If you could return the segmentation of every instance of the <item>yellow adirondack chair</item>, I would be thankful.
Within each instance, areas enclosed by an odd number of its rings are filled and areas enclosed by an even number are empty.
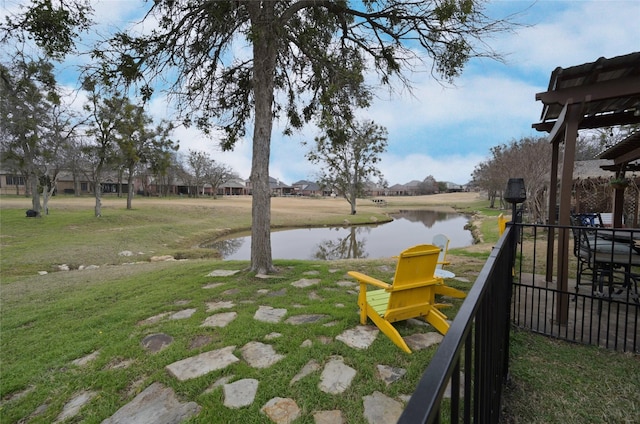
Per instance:
[[[459,290],[444,285],[443,279],[434,275],[440,250],[437,246],[425,244],[412,247],[405,250],[399,255],[393,283],[389,284],[356,271],[347,272],[350,276],[358,280],[360,287],[358,302],[360,310],[360,323],[365,326],[368,317],[392,341],[407,353],[411,351],[392,323],[413,318],[422,318],[444,335],[449,329],[447,318],[439,309],[450,305],[436,303],[435,296],[439,294],[463,299],[467,295]],[[367,284],[380,288],[377,290],[367,290]]]
[[[506,229],[506,223],[507,221],[503,214],[501,213],[498,217],[498,222],[499,236],[503,236],[502,235]]]

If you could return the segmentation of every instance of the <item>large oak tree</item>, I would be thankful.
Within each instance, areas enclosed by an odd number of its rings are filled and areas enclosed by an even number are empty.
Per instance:
[[[489,35],[512,27],[508,22],[492,19],[485,14],[480,0],[297,0],[277,1],[231,0],[221,1],[155,0],[145,20],[157,28],[148,33],[138,34],[120,33],[115,36],[111,45],[97,48],[97,59],[115,59],[115,70],[128,81],[143,81],[142,94],[151,96],[152,83],[158,76],[166,84],[185,120],[209,132],[217,126],[223,130],[222,148],[231,149],[252,124],[253,150],[251,180],[253,190],[251,270],[261,273],[271,272],[269,161],[273,122],[277,117],[288,121],[286,132],[301,126],[319,112],[338,113],[348,120],[352,108],[366,105],[368,97],[363,95],[365,70],[376,71],[382,84],[391,84],[396,76],[403,85],[410,83],[406,72],[427,68],[435,77],[450,80],[458,76],[469,58],[478,56],[499,57],[483,42]]]

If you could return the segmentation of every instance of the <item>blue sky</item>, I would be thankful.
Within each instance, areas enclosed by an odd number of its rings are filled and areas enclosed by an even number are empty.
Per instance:
[[[371,108],[361,112],[362,118],[371,119],[388,129],[388,150],[383,156],[379,167],[390,185],[423,179],[431,174],[439,181],[449,181],[461,184],[468,182],[475,166],[488,158],[490,147],[529,136],[540,136],[530,126],[540,118],[541,104],[535,100],[535,94],[546,90],[551,72],[558,66],[568,67],[594,61],[601,57],[612,57],[640,50],[640,1],[573,0],[521,1],[490,1],[487,10],[491,16],[500,17],[519,11],[518,21],[529,25],[487,41],[505,57],[505,64],[485,60],[472,60],[452,87],[445,87],[431,78],[429,72],[411,75],[414,85],[412,96],[400,90],[391,96],[385,87],[375,92],[377,98]],[[310,126],[290,137],[281,136],[282,128],[276,122],[272,139],[270,175],[290,184],[301,179],[313,179],[318,170],[305,159],[306,150],[300,143],[317,135],[317,130]],[[200,135],[196,130],[180,128],[175,133],[183,152],[192,149],[206,151],[217,161],[229,165],[244,178],[249,177],[251,160],[251,138],[239,143],[233,152],[221,152],[215,142]],[[103,32],[114,27],[122,27],[143,14],[148,5],[134,0],[97,0],[92,2]],[[157,119],[170,117],[170,108],[164,98],[155,98],[150,110]],[[69,75],[75,61],[71,60],[61,68],[61,81]],[[13,0],[0,0],[0,4],[6,11],[21,2]],[[73,86],[73,80],[63,81]]]

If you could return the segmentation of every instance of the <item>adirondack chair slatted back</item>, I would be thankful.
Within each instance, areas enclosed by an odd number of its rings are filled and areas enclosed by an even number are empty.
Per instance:
[[[432,245],[418,245],[404,251],[400,254],[392,286],[389,290],[390,294],[384,318],[390,322],[400,321],[426,314],[429,310],[424,307],[434,304],[435,291],[432,286],[442,283],[442,279],[434,276],[436,266],[440,249]]]
[[[403,288],[408,288],[417,284],[423,285],[426,281],[434,278],[434,273],[438,260],[440,250],[437,246],[429,245],[418,245],[405,250],[399,255],[393,282],[393,290],[399,290]]]

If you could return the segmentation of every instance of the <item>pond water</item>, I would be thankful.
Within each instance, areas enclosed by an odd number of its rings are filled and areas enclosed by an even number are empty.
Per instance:
[[[471,232],[465,229],[469,219],[461,214],[421,210],[401,211],[393,216],[394,220],[385,224],[342,227],[329,227],[279,230],[271,232],[272,258],[278,259],[329,260],[356,258],[367,258],[371,259],[395,256],[405,249],[418,244],[430,243],[434,235],[441,233],[450,238],[449,248],[466,247],[473,243]],[[225,260],[250,260],[251,236],[244,236],[215,241],[204,246],[219,250]]]

